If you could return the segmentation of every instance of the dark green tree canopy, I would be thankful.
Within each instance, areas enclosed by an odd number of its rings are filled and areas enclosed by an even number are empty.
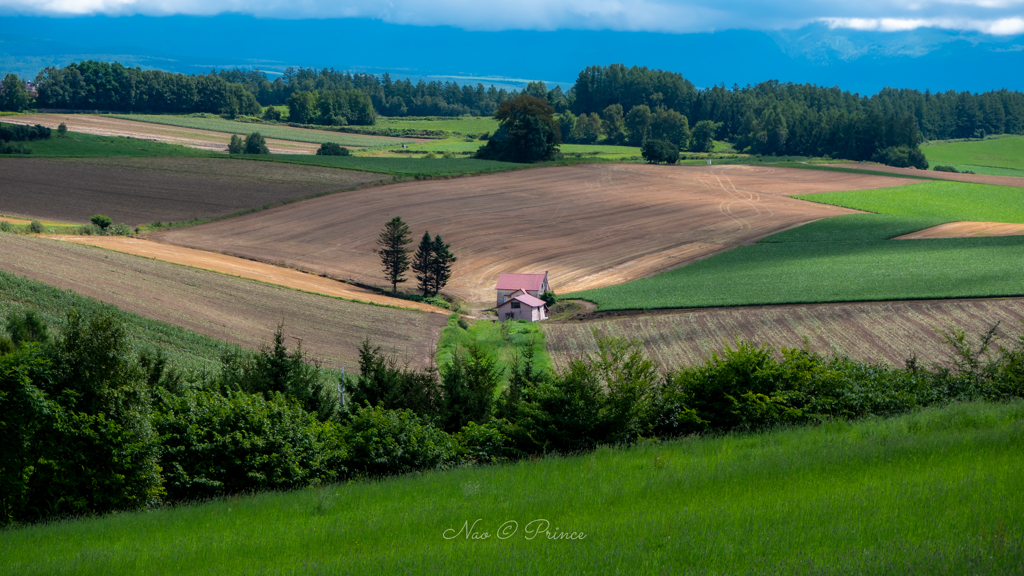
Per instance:
[[[545,101],[530,95],[523,94],[513,99],[502,102],[494,116],[501,124],[501,128],[487,144],[478,151],[477,157],[481,158],[524,163],[529,163],[552,159],[562,141],[558,122],[554,117],[554,109]]]
[[[410,251],[405,246],[411,242],[410,230],[400,217],[396,216],[386,224],[379,235],[377,243],[378,248],[373,251],[380,255],[383,269],[388,282],[393,285],[393,294],[397,294],[397,284],[407,280],[405,274],[410,267],[409,256]]]

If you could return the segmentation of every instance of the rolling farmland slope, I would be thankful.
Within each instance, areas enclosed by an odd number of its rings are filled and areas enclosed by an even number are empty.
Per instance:
[[[614,336],[643,341],[645,350],[665,368],[696,364],[739,338],[779,348],[804,347],[804,337],[810,349],[826,354],[833,350],[861,361],[876,362],[883,359],[899,367],[914,354],[924,363],[945,361],[950,350],[936,331],[957,327],[973,335],[981,333],[1000,321],[1002,333],[1012,335],[1020,332],[1024,318],[1024,298],[851,303],[722,308],[613,316],[587,322],[556,322],[543,324],[548,350],[556,366],[563,369],[571,359],[597,351],[597,336]]]
[[[59,114],[29,114],[3,118],[5,122],[31,125],[39,124],[56,129],[61,122],[65,123],[70,131],[107,136],[125,136],[145,140],[150,140],[205,150],[226,153],[231,134],[217,131],[129,120],[116,117],[80,114],[63,115]],[[307,142],[267,138],[267,146],[272,154],[315,154],[320,144]],[[258,130],[250,129],[242,134],[246,134]]]
[[[133,226],[156,221],[181,221],[219,216],[286,200],[376,182],[390,180],[390,176],[362,172],[272,163],[235,161],[224,158],[105,158],[81,159],[5,158],[0,161],[4,176],[5,189],[0,201],[0,213],[35,218],[86,223],[93,214],[100,213]]]
[[[447,291],[473,302],[490,302],[499,272],[550,272],[554,289],[559,293],[623,282],[673,268],[800,224],[838,214],[849,214],[850,210],[789,199],[786,194],[883,187],[906,182],[885,177],[743,166],[703,167],[592,164],[536,169],[462,179],[404,183],[315,199],[195,227],[154,232],[153,239],[326,273],[338,278],[383,286],[378,257],[372,252],[381,226],[395,215],[405,218],[417,238],[426,229],[445,238],[459,259]]]
[[[137,314],[194,330],[198,333],[229,342],[255,348],[268,342],[278,324],[282,323],[290,347],[300,339],[305,350],[331,367],[345,366],[351,370],[358,362],[358,346],[367,337],[398,358],[420,368],[430,364],[441,329],[448,322],[445,315],[360,304],[111,251],[53,240],[0,234],[0,269],[85,295]]]

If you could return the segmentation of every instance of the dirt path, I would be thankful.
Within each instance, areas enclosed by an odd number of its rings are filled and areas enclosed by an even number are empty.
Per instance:
[[[100,247],[116,251],[249,279],[314,293],[343,298],[360,302],[381,304],[448,315],[448,311],[424,304],[380,295],[375,292],[326,278],[290,269],[221,254],[127,237],[73,236],[58,236],[48,238],[80,244]]]
[[[77,114],[35,114],[30,115],[6,117],[3,121],[9,123],[31,125],[39,124],[55,129],[63,122],[67,125],[69,131],[105,136],[121,136],[180,145],[193,148],[226,153],[231,134],[190,128],[186,128],[93,115]],[[315,154],[320,144],[266,138],[267,148],[274,154]]]
[[[943,224],[894,238],[901,240],[917,239],[982,237],[993,236],[1011,236],[1024,235],[1024,224],[962,221]]]
[[[367,285],[380,284],[379,261],[372,251],[382,225],[396,215],[408,223],[417,241],[425,230],[443,237],[458,258],[447,291],[471,303],[492,303],[494,283],[501,272],[549,273],[554,291],[562,293],[617,284],[669,270],[801,224],[854,211],[790,198],[794,194],[877,188],[906,184],[909,180],[880,176],[795,169],[742,166],[709,166],[691,167],[626,164],[593,164],[565,167],[548,167],[460,179],[407,182],[299,202],[269,210],[193,227],[153,232],[153,240],[230,254],[329,275]]]

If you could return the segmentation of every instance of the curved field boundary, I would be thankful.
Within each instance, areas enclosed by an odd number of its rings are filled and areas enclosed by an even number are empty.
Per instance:
[[[306,273],[295,270],[221,254],[126,237],[72,236],[50,236],[52,239],[93,246],[205,270],[258,281],[312,293],[335,297],[362,303],[367,303],[444,314],[450,312],[426,304],[384,296],[372,291],[327,278]]]
[[[4,118],[5,123],[29,125],[39,124],[55,129],[63,122],[67,125],[69,131],[104,136],[121,136],[161,142],[199,149],[226,153],[231,134],[223,132],[128,120],[114,117],[76,114],[65,115],[57,114],[31,114]],[[279,139],[267,138],[266,142],[271,154],[315,154],[320,144]],[[248,132],[257,131],[255,127]]]
[[[572,166],[539,168],[460,179],[407,182],[299,202],[266,211],[187,228],[155,231],[151,239],[273,263],[283,261],[294,267],[370,285],[382,283],[378,257],[372,252],[382,225],[398,214],[406,221],[417,239],[425,230],[442,236],[459,258],[446,291],[474,303],[494,302],[494,284],[500,272],[549,272],[553,290],[562,293],[617,284],[669,270],[798,225],[831,216],[855,213],[849,209],[791,199],[790,194],[888,187],[906,182],[890,177],[781,168],[738,166],[683,167],[624,164],[588,164]]]
[[[899,240],[942,238],[957,238],[1024,235],[1024,224],[1019,224],[992,222],[980,222],[962,221],[943,224],[893,238]]]
[[[1024,177],[956,173],[928,170],[923,171],[911,168],[899,168],[879,165],[841,164],[829,165],[848,169],[865,170],[922,178],[946,180],[973,183],[1024,188]]]
[[[861,361],[885,361],[901,366],[912,354],[925,363],[946,361],[950,351],[937,331],[956,326],[974,337],[999,322],[1002,335],[1012,338],[1020,332],[1024,318],[1024,298],[940,300],[736,307],[700,310],[629,313],[580,322],[544,323],[547,348],[556,367],[564,368],[572,359],[598,351],[596,334],[643,341],[644,350],[664,368],[696,364],[728,345],[734,345],[737,338],[775,347],[801,348],[805,338],[810,349],[825,354],[835,351]]]

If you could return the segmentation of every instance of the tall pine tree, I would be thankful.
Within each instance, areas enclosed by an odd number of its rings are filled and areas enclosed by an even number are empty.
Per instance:
[[[445,287],[452,274],[451,266],[457,259],[450,250],[450,245],[445,243],[439,235],[435,235],[432,245],[433,257],[431,263],[431,271],[430,275],[432,292],[436,294]]]
[[[409,227],[397,216],[388,222],[380,233],[377,243],[380,248],[373,251],[381,256],[382,266],[386,277],[393,287],[393,294],[397,294],[397,284],[406,281],[405,274],[409,268],[409,250],[404,246],[411,242]]]
[[[434,244],[427,230],[423,236],[416,252],[413,257],[412,269],[416,274],[416,278],[418,282],[418,289],[422,291],[424,296],[430,296],[434,289],[433,275],[434,257]]]

